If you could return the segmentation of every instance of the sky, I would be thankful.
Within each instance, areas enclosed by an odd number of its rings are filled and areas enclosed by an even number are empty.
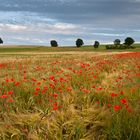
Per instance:
[[[3,40],[5,44],[18,45],[50,45],[50,40],[57,40],[58,44],[62,46],[69,45],[74,45],[77,38],[82,38],[85,44],[94,44],[94,41],[97,40],[102,43],[112,43],[115,39],[119,39],[123,42],[126,37],[132,37],[136,42],[140,42],[140,0],[0,0],[0,36]]]

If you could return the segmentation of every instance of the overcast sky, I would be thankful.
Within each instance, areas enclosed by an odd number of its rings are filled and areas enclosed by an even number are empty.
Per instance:
[[[59,45],[75,45],[75,40],[78,38],[82,38],[86,44],[93,44],[95,40],[97,40],[103,43],[113,42],[117,37],[123,42],[125,38],[129,36],[134,38],[136,42],[140,42],[140,0],[0,0],[0,37],[4,40],[5,44],[27,44],[46,45],[50,45],[50,40],[54,39],[57,40]]]

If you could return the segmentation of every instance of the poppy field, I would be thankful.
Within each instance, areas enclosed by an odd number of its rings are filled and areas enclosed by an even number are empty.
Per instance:
[[[85,55],[68,54],[30,55],[1,55],[0,58],[0,139],[3,140],[139,140],[140,136],[140,52],[134,52],[122,53],[103,55],[83,54]]]

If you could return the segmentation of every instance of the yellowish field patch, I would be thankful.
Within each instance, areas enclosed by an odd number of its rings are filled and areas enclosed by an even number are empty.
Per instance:
[[[86,51],[88,52],[84,51],[80,52],[81,51],[77,52],[79,51],[67,51],[63,52],[14,52],[16,53],[13,52],[9,53],[11,52],[6,53],[8,52],[4,52],[0,53],[1,55],[5,54],[4,55],[8,54],[7,55],[17,54],[24,55],[24,54],[29,55],[47,55],[52,54],[53,55],[60,54],[61,55],[62,54],[67,55],[65,54],[74,55],[105,55],[116,54],[127,53],[129,52],[92,52]]]

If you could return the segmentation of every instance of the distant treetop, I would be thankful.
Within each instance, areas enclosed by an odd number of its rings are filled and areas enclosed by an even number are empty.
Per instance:
[[[56,40],[51,40],[50,43],[52,47],[58,47],[58,44]]]
[[[120,45],[121,44],[121,40],[119,39],[115,39],[114,41],[114,45]]]
[[[98,48],[100,44],[99,41],[95,41],[94,46],[93,44],[94,48]]]
[[[0,44],[3,44],[3,41],[0,37]]]
[[[127,37],[124,42],[125,42],[125,44],[129,46],[133,44],[135,42],[133,38],[129,37]]]
[[[76,41],[76,45],[77,47],[81,47],[84,43],[82,39],[78,38]]]

